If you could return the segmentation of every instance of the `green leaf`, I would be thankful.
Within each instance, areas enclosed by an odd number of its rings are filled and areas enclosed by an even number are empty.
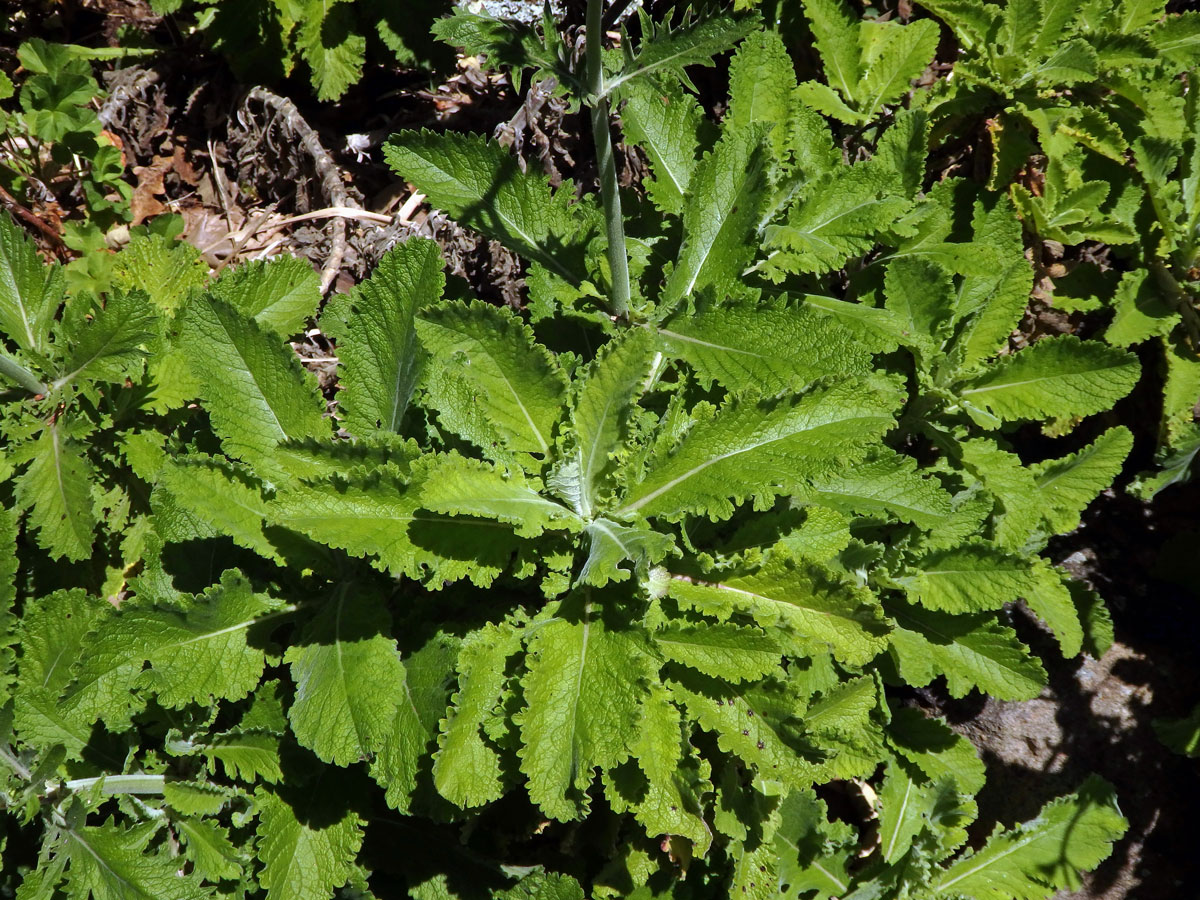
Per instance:
[[[348,880],[363,839],[359,817],[347,809],[335,818],[336,805],[331,809],[298,810],[279,796],[261,789],[255,797],[260,811],[257,829],[257,850],[264,867],[257,877],[269,900],[328,900],[334,891]]]
[[[861,84],[856,87],[854,95],[860,112],[868,118],[873,117],[883,106],[894,103],[910,89],[911,82],[919,77],[934,57],[940,36],[936,23],[923,18],[902,26],[891,22],[885,23],[864,22],[860,24],[861,34],[860,41],[864,45],[862,61],[865,71]]]
[[[408,131],[395,136],[385,147],[385,156],[391,168],[427,195],[431,204],[447,211],[463,224],[501,242],[531,262],[536,262],[575,286],[585,279],[584,250],[596,227],[595,216],[571,205],[569,188],[553,192],[544,176],[522,173],[515,158],[501,146],[476,135]]]
[[[745,686],[735,686],[695,673],[679,670],[676,677],[665,683],[674,700],[685,705],[688,713],[705,731],[716,733],[720,750],[735,755],[765,778],[795,787],[806,787],[814,781],[815,767],[806,757],[801,716],[805,710],[802,702],[785,686],[773,680],[765,680]]]
[[[99,826],[77,826],[63,829],[64,850],[70,857],[68,875],[70,896],[98,900],[160,900],[166,896],[180,900],[198,900],[212,896],[211,891],[201,887],[194,877],[180,875],[178,863],[165,848],[151,853],[144,853],[145,836],[136,829],[121,829],[113,823]]]
[[[1140,366],[1135,356],[1125,351],[1069,335],[1041,340],[1001,360],[983,374],[960,387],[959,394],[964,400],[982,407],[1001,421],[1009,421],[1090,415],[1107,409],[1130,391],[1140,375]]]
[[[532,331],[511,313],[477,301],[470,305],[450,304],[432,307],[420,313],[416,325],[421,343],[430,356],[428,365],[467,385],[481,413],[495,428],[511,451],[546,454],[552,444],[554,427],[562,415],[567,383],[552,354],[534,341]],[[442,404],[437,408],[443,420],[455,431],[455,411]]]
[[[505,670],[508,660],[520,650],[521,633],[509,625],[489,625],[472,633],[464,642],[458,657],[458,686],[453,698],[453,706],[443,722],[433,769],[434,782],[439,793],[461,808],[477,807],[499,799],[504,789],[500,756],[497,750],[484,736],[485,723],[495,715],[494,708],[500,701],[505,685]]]
[[[621,121],[626,140],[642,148],[649,158],[654,177],[643,181],[643,187],[654,204],[665,213],[678,216],[683,212],[689,185],[696,168],[704,115],[698,101],[675,84],[658,84],[647,79],[631,82],[622,89]]]
[[[909,208],[909,200],[894,193],[894,175],[863,164],[839,169],[807,184],[803,193],[789,210],[785,224],[767,226],[763,247],[770,253],[761,268],[767,277],[777,280],[792,272],[821,274],[842,267],[848,257],[862,255],[874,247],[877,234],[897,220]]]
[[[1063,572],[1056,569],[1043,559],[1036,557],[1034,567],[1036,582],[1033,588],[1027,591],[1024,598],[1030,609],[1042,619],[1058,639],[1064,657],[1069,658],[1078,655],[1083,646],[1084,632],[1079,611]]]
[[[851,665],[863,665],[886,647],[888,628],[878,601],[870,592],[818,564],[774,559],[758,571],[711,582],[678,575],[670,575],[665,591],[679,602],[702,613],[724,619],[734,611],[751,616],[758,625],[807,649],[807,653],[818,653],[828,647],[837,659]]]
[[[777,169],[789,163],[794,96],[796,77],[792,61],[778,31],[764,30],[751,33],[741,44],[729,64],[729,107],[723,121],[723,128],[728,132],[747,130],[761,123],[771,128],[767,138]]]
[[[796,492],[796,496],[845,512],[867,515],[886,515],[932,530],[942,524],[952,511],[951,497],[936,479],[922,474],[913,458],[881,447],[853,467],[816,476]]]
[[[829,86],[835,89],[848,100],[856,97],[856,89],[863,76],[859,35],[860,23],[841,0],[815,0],[804,5],[804,12],[808,20]]]
[[[756,680],[773,673],[780,674],[782,651],[773,639],[757,628],[749,628],[726,623],[690,626],[686,625],[671,625],[653,633],[654,645],[670,660],[690,667],[708,676],[734,682]]]
[[[760,403],[730,401],[717,412],[697,414],[690,430],[677,446],[658,452],[651,460],[646,476],[632,487],[616,517],[636,514],[677,519],[689,512],[706,513],[714,520],[726,518],[734,512],[732,500],[775,495],[783,490],[782,485],[797,484],[865,456],[869,448],[894,424],[891,415],[896,396],[885,382],[846,380],[832,387],[817,389],[797,399],[788,398]]]
[[[668,306],[707,289],[722,297],[739,282],[743,270],[753,257],[756,233],[765,200],[767,187],[764,156],[765,128],[760,125],[741,131],[729,132],[700,163],[690,184],[682,215],[683,241],[676,264],[663,288],[661,303]]]
[[[371,767],[371,774],[386,789],[385,800],[390,807],[406,813],[410,812],[419,787],[425,784],[429,756],[434,749],[439,727],[450,703],[450,690],[461,643],[457,637],[436,632],[405,659],[400,688],[403,698],[397,708],[391,731]]]
[[[670,692],[655,684],[644,704],[637,737],[632,749],[637,765],[645,779],[644,788],[632,801],[634,816],[649,836],[676,835],[690,840],[696,853],[704,856],[713,840],[712,830],[705,819],[700,796],[711,791],[707,763],[699,761],[689,743],[685,759],[682,735],[681,711],[670,701]],[[610,793],[623,772],[606,785]]]
[[[926,367],[947,336],[945,327],[953,311],[952,286],[950,275],[943,267],[934,262],[918,257],[902,257],[889,263],[885,277],[885,308],[894,315],[902,331],[904,343],[918,350],[922,361]]]
[[[907,853],[912,846],[914,838],[921,832],[937,798],[936,786],[928,783],[920,783],[901,761],[890,762],[879,793],[879,825],[880,853],[886,863],[895,863]]]
[[[90,739],[93,719],[67,714],[57,708],[58,697],[71,681],[71,664],[84,654],[87,638],[97,617],[109,608],[105,601],[87,596],[82,589],[56,592],[30,601],[26,604],[14,636],[22,651],[14,683],[14,724],[23,741],[30,745],[46,747],[63,746],[69,759],[77,758]]]
[[[366,39],[355,31],[356,19],[355,12],[349,4],[339,3],[326,4],[326,0],[310,0],[305,4],[303,13],[297,17],[299,24],[295,40],[300,54],[311,69],[311,80],[320,101],[337,100],[352,85],[360,80],[366,52]]]
[[[904,758],[915,765],[931,782],[952,778],[958,789],[967,794],[976,794],[985,785],[985,766],[974,746],[965,738],[955,732],[941,719],[927,717],[920,709],[909,707],[893,707],[887,733],[888,744]]]
[[[1000,624],[991,613],[956,616],[897,604],[889,607],[898,625],[889,636],[901,675],[912,686],[924,686],[940,674],[946,676],[948,689],[952,696],[961,697],[975,687],[1001,700],[1024,700],[1036,697],[1046,683],[1046,674],[1041,665],[1020,642],[1012,629]]]
[[[307,261],[291,256],[280,256],[267,261],[249,261],[227,270],[210,288],[212,293],[261,325],[284,338],[302,331],[307,321],[315,315],[321,299],[319,277]]]
[[[28,510],[28,526],[37,529],[37,543],[55,559],[83,560],[91,556],[94,530],[99,521],[94,508],[91,482],[95,474],[92,464],[80,451],[79,444],[66,435],[58,422],[51,422],[44,429],[34,445],[32,461],[24,473],[16,479],[15,490],[17,509]]]
[[[156,531],[168,542],[182,542],[198,538],[228,537],[235,543],[276,562],[282,561],[263,531],[264,520],[268,507],[258,487],[226,460],[197,454],[190,455],[168,459],[159,469],[151,500]]]
[[[530,797],[548,817],[563,821],[579,817],[588,807],[587,791],[597,768],[610,769],[628,757],[630,745],[636,737],[640,707],[653,674],[646,651],[627,630],[610,629],[587,603],[581,613],[561,611],[559,616],[535,629],[529,643],[528,670],[522,682],[526,707],[516,716],[524,747],[519,751],[521,771],[527,776]]]
[[[96,313],[90,324],[73,335],[71,353],[50,386],[59,389],[83,379],[117,383],[139,375],[147,354],[146,347],[158,337],[157,317],[146,296],[140,293],[113,292],[104,307]]]
[[[271,459],[271,450],[282,441],[319,435],[329,429],[322,415],[323,405],[314,378],[304,370],[291,348],[219,298],[204,296],[193,299],[184,312],[180,339],[184,345],[205,349],[191,354],[188,361],[201,383],[213,429],[221,439],[223,449],[231,456],[250,462],[268,474],[276,474],[281,470]]]
[[[135,234],[113,260],[113,282],[128,291],[143,291],[156,308],[165,313],[172,313],[181,308],[190,296],[204,287],[208,279],[208,266],[197,249],[187,243],[156,234]]]
[[[74,715],[97,718],[111,725],[125,724],[132,709],[141,702],[130,694],[139,687],[148,689],[165,708],[180,708],[190,703],[207,703],[212,698],[238,700],[250,693],[258,684],[264,670],[265,656],[260,640],[251,640],[248,633],[275,604],[265,595],[254,593],[245,578],[230,570],[223,575],[221,583],[190,601],[183,609],[144,607],[127,608],[97,620],[87,654],[76,662],[71,683],[63,699],[63,708]]]
[[[365,480],[346,483],[327,482],[312,486],[296,485],[281,491],[269,509],[272,521],[356,556],[376,555],[379,568],[433,585],[468,577],[479,586],[488,586],[507,565],[519,544],[510,527],[494,521],[433,513],[422,506],[420,484],[406,484],[386,474]]]
[[[598,518],[588,523],[585,530],[590,539],[588,556],[577,577],[578,584],[602,587],[612,581],[625,581],[634,573],[641,577],[646,574],[649,566],[662,561],[675,547],[673,537],[644,527],[623,525],[606,518]],[[634,562],[633,571],[621,566],[626,561]]]
[[[1118,810],[1112,788],[1102,780],[1092,775],[1075,794],[1060,798],[1046,805],[1036,819],[1012,829],[995,831],[981,850],[962,856],[931,883],[931,897],[971,896],[984,900],[1040,900],[1063,888],[1075,890],[1081,886],[1080,873],[1092,868],[1111,853],[1112,844],[1126,833],[1128,824]]]
[[[205,820],[189,817],[174,818],[172,824],[182,838],[184,855],[193,863],[196,874],[212,882],[224,879],[238,879],[243,872],[241,855],[230,841],[226,829]]]
[[[972,542],[958,547],[937,551],[915,562],[916,574],[899,579],[910,599],[930,609],[953,613],[978,612],[1000,608],[1032,590],[1036,582],[1030,563],[1025,559],[1007,554],[993,546],[982,542]]]
[[[712,66],[714,57],[730,49],[741,39],[751,32],[758,23],[757,17],[752,15],[734,16],[719,14],[685,17],[684,21],[675,27],[661,27],[657,32],[651,19],[642,14],[643,38],[637,52],[629,57],[618,74],[605,80],[605,92],[610,93],[630,80],[658,73],[676,73],[682,76],[688,65]]]
[[[1124,274],[1113,301],[1115,312],[1113,319],[1103,336],[1107,343],[1120,347],[1128,347],[1154,337],[1166,335],[1175,325],[1178,320],[1178,314],[1169,301],[1157,287],[1146,269],[1139,269]]]
[[[685,360],[708,386],[715,380],[732,393],[756,393],[767,395],[802,389],[822,376],[866,375],[871,369],[868,348],[859,343],[849,331],[838,326],[832,319],[806,307],[777,304],[752,305],[744,303],[721,306],[704,304],[692,314],[678,314],[655,329],[665,353]]]
[[[1191,757],[1200,756],[1200,704],[1188,715],[1180,718],[1162,719],[1154,719],[1152,723],[1154,730],[1160,741],[1175,753]]]
[[[324,761],[346,767],[378,752],[390,735],[397,708],[403,700],[404,670],[391,632],[391,618],[378,600],[367,591],[358,592],[353,585],[342,585],[326,600],[319,614],[306,627],[297,642],[287,650],[283,661],[289,665],[297,693],[288,714],[295,738]]]
[[[644,330],[636,329],[602,347],[596,358],[583,372],[570,421],[568,443],[562,454],[568,465],[551,480],[561,483],[573,474],[578,484],[577,497],[566,496],[567,491],[560,492],[584,516],[591,516],[599,500],[606,499],[611,490],[610,483],[619,466],[618,452],[629,437],[632,424],[631,412],[651,373],[652,361],[651,338]]]
[[[436,243],[415,236],[387,253],[369,278],[349,294],[332,297],[321,318],[322,329],[337,340],[340,382],[344,390],[338,402],[347,431],[362,439],[378,430],[398,433],[421,370],[415,322],[416,309],[441,299],[444,283],[441,253]]]
[[[1052,532],[1057,535],[1070,532],[1079,526],[1081,513],[1103,490],[1110,486],[1119,473],[1133,446],[1133,434],[1122,425],[1108,430],[1092,443],[1077,452],[1058,459],[1050,460],[1029,466],[1036,484],[1041,512]]]
[[[0,217],[0,332],[26,351],[36,353],[45,352],[50,328],[63,295],[63,279],[59,266],[44,266],[28,236],[5,214]]]
[[[453,516],[464,515],[497,520],[514,526],[515,533],[522,537],[535,537],[549,529],[579,529],[583,524],[572,511],[558,502],[544,497],[517,472],[508,472],[484,462],[449,455],[436,457],[421,490],[421,503],[434,512]]]

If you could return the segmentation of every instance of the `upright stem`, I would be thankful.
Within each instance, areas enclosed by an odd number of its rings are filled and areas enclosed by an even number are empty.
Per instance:
[[[602,24],[603,0],[588,0],[586,31],[586,70],[588,90],[592,96],[591,117],[608,242],[607,251],[610,273],[612,295],[610,299],[611,310],[617,317],[628,317],[631,292],[620,198],[610,129],[608,100],[605,95],[602,50],[603,29]]]

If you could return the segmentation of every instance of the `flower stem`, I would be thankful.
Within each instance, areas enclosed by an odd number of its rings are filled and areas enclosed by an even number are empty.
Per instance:
[[[591,96],[591,118],[608,242],[607,257],[609,263],[611,286],[610,308],[614,316],[628,318],[631,290],[622,214],[609,119],[609,106],[605,91],[602,51],[603,30],[602,25],[603,0],[588,0],[586,30],[586,71],[588,91]]]

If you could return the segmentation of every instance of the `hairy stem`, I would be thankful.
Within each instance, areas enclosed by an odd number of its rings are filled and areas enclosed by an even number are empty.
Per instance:
[[[75,779],[64,782],[63,787],[70,791],[87,791],[102,781],[101,793],[106,796],[122,794],[162,794],[164,789],[165,776],[148,774],[125,774]]]
[[[9,379],[32,394],[44,394],[48,392],[48,387],[37,378],[34,374],[7,355],[0,351],[0,375]]]
[[[586,78],[589,92],[592,96],[591,117],[593,135],[596,151],[608,243],[607,249],[612,293],[610,305],[613,314],[622,318],[628,317],[631,292],[621,206],[609,119],[609,105],[605,93],[602,52],[602,24],[603,0],[588,0],[586,31]]]
[[[1162,290],[1180,315],[1194,350],[1200,351],[1200,315],[1192,304],[1192,300],[1166,264],[1158,259],[1151,259],[1150,269]]]

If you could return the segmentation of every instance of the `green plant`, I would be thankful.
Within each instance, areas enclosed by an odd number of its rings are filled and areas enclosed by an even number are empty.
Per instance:
[[[1128,429],[1091,427],[1138,379],[1136,357],[1099,341],[1057,336],[1014,345],[1034,279],[1013,202],[965,179],[926,180],[930,112],[895,107],[902,94],[871,79],[907,84],[930,45],[926,26],[859,27],[855,72],[838,94],[854,136],[843,152],[794,71],[782,38],[748,13],[693,12],[622,35],[620,53],[594,40],[600,3],[590,3],[593,38],[577,70],[556,34],[460,12],[437,28],[443,39],[502,63],[552,75],[590,115],[602,189],[598,200],[524,170],[502,147],[473,136],[404,132],[387,147],[388,162],[437,206],[518,253],[528,264],[529,315],[447,298],[438,247],[417,237],[390,252],[369,280],[325,305],[318,324],[337,344],[339,388],[335,412],[285,340],[316,308],[309,277],[287,262],[235,271],[215,282],[162,276],[187,267],[188,251],[147,235],[123,253],[128,292],[61,302],[56,275],[7,227],[5,252],[24,275],[0,293],[5,375],[13,384],[2,457],[25,488],[5,498],[0,538],[16,549],[15,615],[6,622],[5,803],[13,814],[3,871],[30,892],[85,897],[241,895],[475,897],[1046,897],[1101,861],[1126,828],[1109,786],[1093,778],[1027,823],[966,846],[985,772],[973,748],[945,724],[899,702],[896,691],[942,678],[954,697],[977,688],[1003,700],[1035,697],[1047,683],[1043,665],[1010,625],[1019,599],[1053,631],[1065,656],[1102,650],[1112,633],[1101,601],[1041,555],[1119,471],[1132,443]],[[47,516],[63,477],[34,479],[23,455],[62,422],[80,421],[76,459],[104,459],[111,434],[125,447],[114,485],[137,485],[136,540],[103,541],[91,558],[121,572],[119,609],[92,598],[110,579],[53,571],[44,555],[65,555]],[[728,111],[716,128],[690,93],[685,69],[732,49]],[[1092,429],[1073,451],[1028,463],[1008,441],[1025,422]],[[654,173],[644,200],[617,189],[609,106]],[[129,331],[89,376],[44,392],[106,322]],[[828,815],[831,784],[873,784],[861,829]],[[107,416],[126,391],[147,421],[140,431]]]
[[[104,133],[93,103],[104,95],[93,75],[90,60],[119,58],[139,52],[120,49],[95,49],[31,39],[18,47],[18,57],[25,74],[18,86],[0,72],[0,102],[17,96],[18,108],[0,110],[0,186],[19,199],[33,197],[41,203],[55,200],[63,185],[80,190],[86,218],[103,230],[128,219],[132,187],[124,180],[123,152]]]
[[[1200,14],[1164,15],[1164,3],[977,2],[961,3],[932,0],[922,4],[949,25],[962,52],[951,79],[942,80],[923,100],[942,133],[963,129],[965,120],[985,118],[992,145],[989,187],[1010,192],[1027,229],[1040,238],[1071,246],[1100,242],[1112,248],[1111,270],[1084,262],[1054,289],[1056,305],[1073,312],[1113,309],[1105,339],[1120,348],[1154,341],[1164,371],[1162,419],[1158,437],[1161,471],[1144,474],[1132,487],[1145,498],[1189,476],[1200,441],[1193,410],[1200,393],[1200,318],[1196,308],[1197,223],[1195,98],[1188,89],[1200,53]]]
[[[179,18],[181,27],[198,29],[241,78],[274,81],[290,75],[301,61],[307,70],[311,85],[319,100],[336,100],[361,79],[367,60],[387,60],[405,66],[445,63],[445,56],[427,39],[430,22],[450,9],[450,0],[409,0],[403,4],[372,0],[331,3],[319,0],[155,0],[150,6],[159,14]]]

